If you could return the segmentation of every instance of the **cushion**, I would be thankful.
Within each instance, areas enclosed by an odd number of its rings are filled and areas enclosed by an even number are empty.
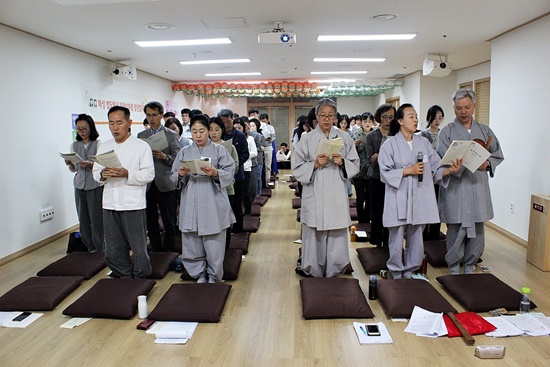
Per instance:
[[[350,207],[349,209],[350,215],[350,219],[354,221],[356,221],[360,218],[358,218],[357,209],[356,207]]]
[[[248,252],[249,243],[250,239],[250,232],[243,232],[239,233],[231,234],[229,248],[232,249],[240,249],[242,252],[245,256]]]
[[[292,208],[295,209],[300,209],[301,207],[301,198],[297,197],[292,199]]]
[[[82,241],[80,232],[73,232],[69,234],[69,236],[68,245],[66,253],[77,252],[88,252],[88,248],[86,246]]]
[[[299,182],[295,181],[289,184],[289,188],[294,189],[298,188],[298,183]]]
[[[408,318],[411,316],[414,306],[418,306],[426,310],[439,313],[456,312],[452,305],[427,281],[418,279],[395,279],[387,280],[379,279],[377,283],[377,295],[387,315],[393,318]]]
[[[260,217],[244,216],[243,219],[243,231],[246,232],[257,232],[258,229],[260,224]]]
[[[264,196],[265,196],[269,198],[272,196],[272,190],[270,189],[265,189],[265,188],[261,190],[261,194],[259,195]]]
[[[436,277],[437,281],[442,284],[446,291],[450,294],[469,311],[478,312],[487,312],[494,309],[501,308],[505,308],[509,311],[518,311],[521,298],[521,293],[507,285],[492,274],[458,274],[456,275],[447,275]],[[537,308],[535,304],[531,301],[531,309]]]
[[[171,286],[147,318],[159,321],[207,322],[219,322],[227,299],[231,288],[229,284],[193,284],[175,284]]]
[[[178,259],[179,254],[175,252],[150,252],[149,254],[151,266],[152,266],[152,271],[148,278],[151,279],[161,279],[165,277],[169,270],[169,267],[173,260]]]
[[[237,280],[239,271],[241,265],[243,252],[239,249],[226,249],[225,252],[223,266],[224,273],[223,276],[223,280]],[[183,280],[196,280],[190,276],[184,268],[180,277]]]
[[[101,279],[89,290],[77,300],[63,311],[63,314],[74,317],[94,317],[99,318],[130,319],[135,315],[137,310],[137,297],[140,295],[147,295],[156,283],[154,280],[146,279],[138,279],[118,278],[116,279]]]
[[[253,204],[263,206],[267,202],[269,198],[265,196],[256,196],[254,199]]]
[[[359,235],[356,239],[356,242],[369,242],[370,240],[371,224],[369,223],[356,223],[351,225],[355,226],[357,231],[362,231],[366,232],[367,236],[365,237],[359,237]]]
[[[446,246],[446,240],[436,240],[434,241],[424,241],[424,251],[427,257],[428,263],[434,267],[447,267],[447,264],[445,260],[445,256],[447,251]]]
[[[356,250],[360,261],[363,268],[367,274],[378,274],[381,270],[388,269],[386,264],[389,258],[389,251],[388,247],[365,247],[363,248],[357,248]]]
[[[261,214],[261,206],[259,205],[255,205],[255,204],[251,206],[251,216],[259,217]]]
[[[349,206],[352,207],[356,207],[357,205],[356,198],[349,198]]]
[[[32,277],[13,288],[0,298],[0,311],[51,311],[74,290],[81,284],[84,279],[82,276],[44,276],[42,277]]]
[[[357,279],[349,278],[302,278],[300,282],[302,301],[302,311],[304,319],[350,318],[373,318],[374,315],[367,302],[364,294]]]
[[[104,253],[73,252],[47,266],[36,274],[39,276],[81,276],[86,279],[90,279],[101,270],[106,267]]]

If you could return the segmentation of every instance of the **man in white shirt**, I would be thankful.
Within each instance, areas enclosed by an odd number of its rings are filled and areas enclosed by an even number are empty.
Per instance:
[[[130,112],[126,107],[114,106],[108,111],[109,127],[113,138],[100,145],[97,155],[113,150],[121,163],[121,167],[105,167],[95,162],[93,168],[93,175],[94,179],[104,185],[103,200],[103,212],[105,239],[105,252],[106,262],[112,272],[112,277],[131,278],[147,278],[151,272],[151,266],[149,257],[147,253],[146,232],[146,194],[147,184],[153,180],[155,175],[152,152],[148,144],[133,136],[130,132],[131,123]],[[131,248],[133,255],[133,267],[129,252]]]
[[[186,138],[188,139],[192,139],[192,137],[190,129],[190,114],[191,110],[188,108],[183,108],[181,111],[182,124],[183,130],[181,135]]]
[[[276,137],[274,127],[270,124],[269,120],[269,116],[266,114],[262,114],[258,117],[260,117],[262,133],[266,140],[267,146],[264,152],[265,160],[265,174],[266,184],[270,182],[272,166],[273,156],[273,143]]]

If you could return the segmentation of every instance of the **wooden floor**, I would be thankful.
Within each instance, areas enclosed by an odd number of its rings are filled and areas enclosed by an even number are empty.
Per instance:
[[[483,336],[476,336],[476,345],[505,345],[507,349],[504,360],[480,360],[474,356],[474,347],[468,346],[459,338],[426,339],[404,332],[407,323],[395,323],[386,317],[378,301],[368,301],[376,316],[374,322],[385,322],[394,341],[391,345],[360,345],[352,327],[353,319],[323,320],[306,320],[302,319],[299,277],[294,271],[299,245],[292,242],[300,237],[300,227],[296,220],[296,211],[291,209],[292,191],[284,181],[286,171],[282,171],[272,197],[263,208],[259,233],[252,234],[249,252],[243,261],[238,280],[234,282],[221,321],[216,324],[200,324],[191,340],[185,345],[154,345],[154,337],[136,329],[139,319],[123,320],[94,319],[72,330],[59,328],[68,318],[61,312],[84,293],[99,279],[106,277],[107,269],[86,282],[53,310],[25,329],[0,329],[0,367],[37,366],[293,366],[300,367],[325,366],[550,366],[550,337],[522,337],[494,339]],[[532,299],[539,306],[538,310],[550,316],[550,273],[545,273],[526,263],[526,249],[488,229],[486,239],[487,244],[483,259],[497,277],[516,289],[526,285],[532,287]],[[0,295],[33,275],[43,267],[64,256],[67,242],[66,237],[0,267]],[[178,273],[170,272],[167,277],[159,281],[148,297],[151,310],[171,284],[180,282]],[[350,253],[354,274],[364,291],[368,291],[368,279],[359,262],[355,251],[356,243],[351,243]],[[428,268],[428,279],[458,310],[464,310],[441,289],[434,277],[447,273],[446,269]]]

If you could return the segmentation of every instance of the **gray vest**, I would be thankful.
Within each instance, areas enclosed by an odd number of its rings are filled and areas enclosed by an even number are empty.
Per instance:
[[[82,190],[92,190],[100,186],[97,182],[93,179],[92,171],[92,167],[84,168],[79,164],[76,165],[77,170],[74,179],[74,188]],[[98,140],[91,141],[86,149],[83,142],[77,140],[72,144],[73,151],[86,161],[89,161],[89,155],[95,155],[97,152]]]

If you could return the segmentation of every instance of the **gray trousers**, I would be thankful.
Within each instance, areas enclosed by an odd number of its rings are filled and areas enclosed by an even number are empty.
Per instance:
[[[225,254],[226,229],[217,234],[200,236],[195,232],[182,232],[182,261],[185,268],[189,275],[194,278],[198,278],[202,275],[208,274],[209,278],[218,281],[223,278],[223,265]]]
[[[477,262],[481,256],[484,250],[485,241],[484,238],[484,223],[478,221],[475,225],[476,238],[467,238],[467,229],[461,226],[461,224],[447,224],[446,240],[447,252],[445,259],[448,265],[451,274],[458,274],[460,271],[460,264],[464,263],[464,273],[473,273]]]
[[[146,278],[150,275],[152,270],[149,257],[147,252],[146,233],[146,209],[127,211],[103,210],[105,238],[106,245],[105,250],[106,263],[115,276],[123,278]],[[131,248],[133,255],[133,267],[129,252]]]
[[[92,190],[86,190],[75,189],[75,201],[79,222],[81,237],[84,244],[90,252],[104,252],[105,248],[103,222],[103,211],[102,207],[103,185]]]
[[[304,224],[302,226],[302,259],[301,266],[303,271],[315,277],[334,277],[342,273],[350,262],[349,257],[349,237],[347,228],[324,231],[320,231]]]
[[[402,225],[404,226],[389,227],[389,248],[390,256],[387,262],[387,266],[392,275],[393,279],[410,278],[415,270],[419,269],[422,263],[424,253],[423,238],[423,233],[424,225]],[[405,248],[403,252],[403,242],[405,240]]]

